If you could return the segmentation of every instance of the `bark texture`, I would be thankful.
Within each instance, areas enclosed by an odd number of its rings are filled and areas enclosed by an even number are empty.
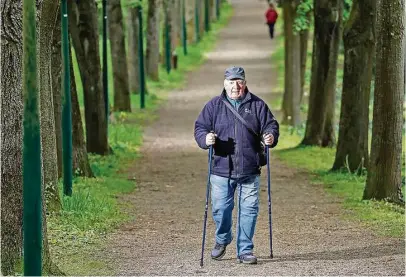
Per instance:
[[[352,172],[356,171],[361,172],[362,168],[367,166],[368,160],[368,137],[369,115],[369,103],[372,75],[373,63],[375,51],[375,21],[376,3],[373,1],[357,0],[353,2],[351,14],[346,24],[343,37],[345,50],[343,88],[342,97],[339,132],[336,155],[333,167],[333,171],[346,167]]]
[[[105,155],[109,153],[107,134],[107,122],[105,110],[105,101],[102,88],[101,68],[99,50],[99,34],[97,20],[97,11],[95,1],[68,1],[69,17],[69,27],[71,31],[72,42],[75,49],[84,91],[84,97],[87,152]]]
[[[124,111],[131,112],[131,105],[128,78],[128,73],[127,58],[125,44],[125,38],[123,24],[123,17],[120,0],[110,0],[107,2],[108,14],[108,29],[110,42],[114,89],[114,111]]]
[[[73,172],[75,176],[93,177],[93,174],[88,159],[84,137],[83,124],[77,94],[75,77],[73,69],[72,52],[70,50],[70,82],[72,110],[72,160]],[[61,75],[62,71],[61,48],[61,28],[60,14],[58,14],[53,35],[52,62],[52,87],[54,103],[55,124],[57,143],[58,165],[58,172],[59,177],[62,177],[63,164],[62,163],[62,133],[61,118],[62,108],[61,103],[62,99],[61,90]]]
[[[306,78],[307,58],[308,43],[309,37],[309,30],[308,29],[304,30],[300,33],[300,67],[301,65],[300,72],[300,103],[302,103],[304,94],[304,90]]]
[[[70,50],[70,77],[71,75],[70,82],[71,101],[72,109],[72,160],[73,174],[76,176],[90,177],[94,177],[89,161],[85,142],[83,126],[78,97],[74,72],[73,67],[72,53]]]
[[[300,34],[294,33],[293,26],[294,19],[296,15],[296,5],[295,1],[284,1],[283,5],[284,15],[285,45],[285,89],[282,106],[283,108],[283,116],[282,123],[297,127],[301,123],[300,114],[300,105],[301,73],[301,59],[300,55],[301,53]]]
[[[146,49],[146,73],[148,77],[155,81],[159,81],[159,63],[160,59],[159,38],[159,33],[160,19],[159,14],[160,12],[161,0],[148,0],[147,28]]]
[[[41,14],[41,18],[39,22],[38,53],[38,73],[39,81],[38,85],[40,113],[41,150],[42,154],[42,175],[45,188],[45,198],[47,205],[48,212],[58,212],[61,208],[61,202],[58,189],[58,170],[57,149],[55,129],[55,121],[51,78],[52,74],[51,66],[52,54],[52,36],[57,18],[58,12],[59,2],[51,0],[44,0],[42,3]]]
[[[386,200],[390,202],[399,203],[404,203],[401,192],[402,140],[402,128],[404,124],[404,120],[402,115],[405,92],[404,77],[404,64],[405,16],[404,12],[405,8],[405,0],[379,0],[377,8],[377,29],[376,72],[374,97],[373,120],[371,154],[366,185],[364,192],[363,199],[369,199]]]
[[[58,178],[62,178],[63,167],[62,144],[62,124],[61,87],[62,66],[61,37],[61,20],[60,11],[58,8],[58,14],[55,23],[52,38],[52,45],[51,68],[52,76],[51,80],[52,84],[52,89],[54,112],[55,128],[57,155],[58,174]]]
[[[305,136],[302,142],[303,145],[333,146],[335,143],[334,120],[334,114],[336,90],[336,76],[339,46],[342,33],[342,25],[343,3],[341,0],[320,0],[314,2],[314,37],[311,80],[309,106]]]
[[[58,212],[62,207],[58,187],[57,148],[56,144],[55,125],[52,88],[52,72],[51,68],[52,52],[52,38],[59,11],[59,2],[51,0],[37,1],[37,13],[40,19],[37,25],[39,28],[39,34],[37,37],[37,68],[39,101],[42,163],[42,259],[42,272],[46,275],[65,275],[53,262],[51,254],[49,250],[47,231],[47,214],[50,212]],[[39,1],[42,4],[38,5]]]
[[[128,22],[127,26],[128,34],[128,64],[129,80],[129,84],[130,92],[136,94],[140,93],[140,76],[139,53],[139,24],[138,7],[128,7],[127,10],[128,14],[127,18]]]
[[[164,45],[163,46],[163,54],[162,56],[163,60],[163,64],[165,64],[165,69],[168,62],[169,64],[171,69],[172,67],[172,58],[171,60],[172,51],[174,50],[173,43],[174,32],[173,28],[174,22],[173,14],[174,4],[174,0],[167,0],[163,2],[163,5],[164,19],[162,23],[163,29],[163,33],[162,31]],[[169,46],[169,61],[166,60],[166,48],[168,44]]]
[[[20,260],[22,245],[22,155],[23,148],[22,131],[23,104],[22,91],[22,61],[23,53],[22,30],[22,1],[3,0],[0,6],[1,18],[1,80],[0,84],[1,106],[1,181],[1,271],[2,275],[14,275],[15,264]]]

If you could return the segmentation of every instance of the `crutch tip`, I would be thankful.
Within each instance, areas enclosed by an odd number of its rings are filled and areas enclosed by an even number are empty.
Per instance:
[[[271,260],[272,259],[274,258],[272,252],[270,255]]]

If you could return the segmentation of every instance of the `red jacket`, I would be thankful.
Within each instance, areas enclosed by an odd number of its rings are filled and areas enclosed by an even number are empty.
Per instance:
[[[265,16],[268,24],[269,23],[275,23],[278,17],[278,15],[277,11],[269,8],[265,14]]]

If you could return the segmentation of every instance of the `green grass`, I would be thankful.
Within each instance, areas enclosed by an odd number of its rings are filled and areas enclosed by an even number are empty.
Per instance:
[[[71,197],[61,195],[63,208],[59,214],[52,214],[47,217],[48,223],[48,234],[53,261],[68,275],[115,275],[114,269],[99,256],[93,256],[103,245],[106,235],[125,221],[130,220],[132,215],[125,212],[125,204],[117,200],[121,195],[132,192],[136,185],[133,180],[129,180],[127,170],[140,155],[139,148],[142,144],[143,127],[157,117],[157,110],[165,100],[169,92],[184,85],[186,78],[186,73],[196,68],[204,62],[204,53],[212,49],[215,45],[217,35],[219,30],[228,23],[233,11],[229,4],[224,4],[221,19],[211,25],[212,29],[209,33],[204,35],[199,43],[188,46],[188,55],[179,54],[178,70],[172,70],[169,75],[161,68],[159,82],[147,81],[147,85],[149,92],[146,99],[146,107],[143,111],[139,107],[139,96],[132,95],[131,100],[133,113],[114,113],[114,120],[109,125],[109,143],[114,153],[107,156],[89,155],[91,166],[96,178],[75,177],[73,187],[73,193]],[[80,103],[83,110],[83,90],[80,79],[76,59],[74,59],[74,67]],[[113,96],[111,64],[109,68],[110,100]],[[178,53],[183,53],[182,49],[178,49]]]
[[[313,176],[312,181],[313,183],[322,185],[329,193],[342,199],[345,212],[342,217],[356,221],[363,225],[373,229],[378,235],[393,237],[404,237],[405,233],[404,224],[405,226],[404,208],[388,203],[381,201],[366,201],[362,200],[362,196],[365,185],[366,175],[359,176],[345,172],[331,172],[330,170],[333,164],[335,157],[336,148],[306,147],[299,146],[304,135],[305,127],[293,128],[286,126],[281,126],[280,131],[281,138],[275,151],[275,155],[287,164],[291,166],[308,170]],[[277,43],[277,48],[271,57],[272,63],[278,70],[278,80],[275,91],[283,91],[284,60],[283,37],[281,36]],[[339,67],[337,75],[337,88],[340,94],[342,87],[342,80],[343,72],[342,67]],[[308,91],[310,79],[311,60],[308,60],[306,76],[306,87]],[[274,107],[281,107],[282,99],[276,99],[270,104]],[[339,103],[337,103],[337,121],[339,117]],[[339,60],[342,65],[343,62],[342,55]],[[404,177],[404,163],[402,174]],[[311,48],[308,57],[311,57]],[[307,110],[306,106],[303,110]]]
[[[70,275],[115,275],[114,270],[107,264],[92,255],[101,245],[106,234],[123,222],[130,219],[131,215],[123,212],[124,208],[117,200],[119,195],[131,192],[135,186],[134,181],[128,179],[126,170],[139,155],[138,150],[142,142],[142,130],[145,123],[154,118],[154,113],[162,101],[156,97],[148,99],[149,106],[145,110],[132,113],[116,113],[116,123],[109,124],[109,142],[115,154],[104,156],[89,154],[89,159],[95,178],[75,177],[73,185],[73,193],[71,197],[63,196],[61,191],[63,209],[60,214],[48,217],[49,239],[54,261],[66,273]]]

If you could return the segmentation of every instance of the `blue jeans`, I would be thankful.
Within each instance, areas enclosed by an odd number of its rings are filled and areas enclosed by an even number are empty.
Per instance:
[[[249,176],[235,179],[222,177],[215,175],[210,175],[211,187],[212,212],[216,227],[216,242],[220,244],[230,244],[233,238],[232,233],[232,213],[234,206],[234,194],[236,189],[238,193],[237,202],[238,206],[236,234],[237,240],[237,256],[248,253],[252,253],[253,247],[253,239],[259,207],[259,188],[260,180],[259,175]]]

